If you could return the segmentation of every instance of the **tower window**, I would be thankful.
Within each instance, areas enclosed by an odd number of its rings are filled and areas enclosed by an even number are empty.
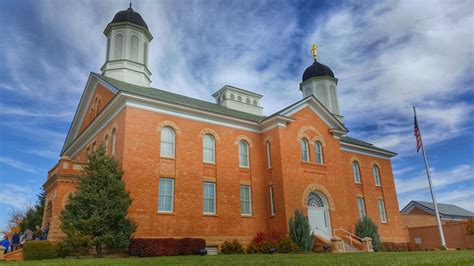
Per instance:
[[[246,100],[247,105],[248,104],[252,103],[251,102],[251,101],[248,97]]]
[[[257,101],[255,100],[253,100],[253,105],[257,106]]]
[[[147,65],[148,65],[148,44],[146,41],[144,44],[144,64]]]
[[[242,97],[240,96],[238,96],[237,99],[240,103],[242,101]]]
[[[115,44],[114,55],[114,59],[120,59],[122,58],[123,36],[122,34],[117,34],[115,37],[115,41],[114,46]]]
[[[133,35],[131,38],[130,55],[130,59],[133,61],[138,62],[138,50],[139,40],[137,36]]]
[[[234,94],[231,94],[230,97],[233,101],[235,98]]]

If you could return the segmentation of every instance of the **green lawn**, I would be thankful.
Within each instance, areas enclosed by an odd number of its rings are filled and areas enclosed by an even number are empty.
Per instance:
[[[0,264],[11,265],[33,265],[37,266],[44,265],[65,265],[69,266],[80,265],[166,265],[170,264],[181,265],[186,264],[193,265],[240,265],[244,264],[251,265],[474,265],[474,250],[468,251],[442,251],[420,252],[390,252],[368,253],[334,254],[330,253],[292,254],[284,254],[266,255],[262,254],[252,255],[229,255],[207,256],[203,257],[197,256],[185,256],[141,258],[131,257],[127,258],[79,259],[62,259],[35,261],[13,262],[0,262]]]

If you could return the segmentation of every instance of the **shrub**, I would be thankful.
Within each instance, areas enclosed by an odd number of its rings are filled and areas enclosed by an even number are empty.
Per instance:
[[[289,230],[291,239],[298,245],[300,250],[304,252],[311,251],[313,245],[313,241],[314,241],[312,232],[309,224],[308,217],[304,216],[303,212],[298,209],[295,212],[294,217],[290,217],[289,222]]]
[[[164,256],[187,255],[197,255],[201,249],[204,249],[206,245],[205,239],[193,238],[185,238],[181,239],[169,238],[152,238],[148,239],[140,238],[134,238],[131,243],[129,250],[130,255],[135,256],[143,257],[154,256]]]
[[[466,231],[466,235],[469,235],[474,236],[474,218],[472,218],[468,220],[465,223]]]
[[[247,253],[251,254],[258,253],[271,253],[273,249],[275,251],[276,251],[278,247],[278,243],[280,239],[280,238],[277,234],[273,233],[269,235],[267,235],[264,233],[260,232],[254,238],[249,245],[247,249]]]
[[[358,221],[355,226],[356,235],[361,238],[368,237],[372,238],[372,243],[374,251],[377,251],[381,249],[380,239],[377,226],[375,224],[369,217],[365,216],[363,219]]]
[[[222,244],[221,249],[221,253],[226,254],[240,254],[244,253],[243,250],[242,246],[238,240],[233,240],[232,242],[226,241]]]
[[[58,246],[53,244],[48,241],[40,240],[37,240],[33,241],[28,241],[24,243],[23,249],[24,259],[27,260],[35,260],[48,259],[57,258],[58,256]]]
[[[281,253],[294,253],[298,252],[299,248],[299,246],[289,237],[285,237],[280,240],[278,244],[278,252]]]
[[[87,236],[72,236],[63,240],[58,243],[58,256],[63,258],[69,255],[78,256],[88,255],[90,250],[93,246],[91,239],[91,237]]]
[[[407,243],[402,243],[386,242],[382,242],[381,245],[381,250],[384,251],[408,251],[409,249]]]

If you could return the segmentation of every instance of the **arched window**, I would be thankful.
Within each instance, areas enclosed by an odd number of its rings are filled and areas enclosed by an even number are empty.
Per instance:
[[[205,134],[203,137],[203,161],[206,162],[215,163],[215,140],[213,136],[209,134]]]
[[[247,105],[248,104],[252,103],[251,102],[251,101],[248,97],[246,100]]]
[[[242,97],[240,96],[238,96],[237,99],[240,103],[242,101]]]
[[[320,195],[319,193],[313,191],[309,193],[307,201],[307,205],[311,207],[315,207],[324,208],[325,206],[324,200],[323,199]]]
[[[304,88],[304,97],[306,97],[312,94],[311,87],[308,87]]]
[[[161,131],[161,137],[160,154],[161,156],[174,158],[175,152],[175,134],[174,130],[170,127],[163,127]]]
[[[255,100],[253,100],[253,105],[257,106],[257,101]]]
[[[133,61],[138,62],[138,56],[139,48],[138,50],[139,41],[138,37],[134,35],[132,35],[130,43],[131,43],[130,48],[130,59]]]
[[[114,55],[114,59],[121,59],[122,57],[123,51],[122,53],[123,41],[123,35],[121,34],[117,34],[115,37],[115,44]]]
[[[302,160],[305,161],[309,161],[309,148],[308,141],[304,138],[302,139],[301,140],[301,152]]]
[[[110,52],[110,41],[111,43],[110,37],[107,37],[107,41],[106,54],[106,61],[109,60],[110,56],[109,54]]]
[[[143,61],[145,65],[148,65],[148,43],[146,42],[144,42],[144,61]]]
[[[233,101],[235,98],[234,94],[231,94],[230,97]]]
[[[323,158],[323,149],[321,144],[318,140],[315,144],[316,159],[316,163],[318,164],[322,164],[324,163]]]
[[[271,153],[271,146],[270,142],[266,142],[267,159],[267,168],[272,168]]]
[[[377,186],[381,186],[381,182],[380,177],[379,169],[377,165],[374,165],[373,168],[373,172],[375,184]]]
[[[247,142],[242,140],[243,141],[240,141],[238,146],[239,160],[239,166],[242,167],[248,167],[249,165],[249,155],[248,144]]]
[[[112,143],[111,150],[111,155],[114,156],[115,154],[116,134],[116,130],[115,127],[112,131],[111,136],[111,143],[112,141],[111,145]]]
[[[353,173],[354,175],[354,179],[356,183],[361,183],[360,168],[359,163],[355,161],[352,164]]]

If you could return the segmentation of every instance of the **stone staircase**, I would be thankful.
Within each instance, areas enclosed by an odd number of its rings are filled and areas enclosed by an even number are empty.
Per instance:
[[[4,254],[3,259],[6,261],[22,261],[24,260],[23,255],[23,250],[21,249],[19,249],[12,252],[10,252],[6,254]]]
[[[346,253],[350,253],[361,252],[363,251],[351,245],[348,241],[344,240],[343,239],[344,251]]]

